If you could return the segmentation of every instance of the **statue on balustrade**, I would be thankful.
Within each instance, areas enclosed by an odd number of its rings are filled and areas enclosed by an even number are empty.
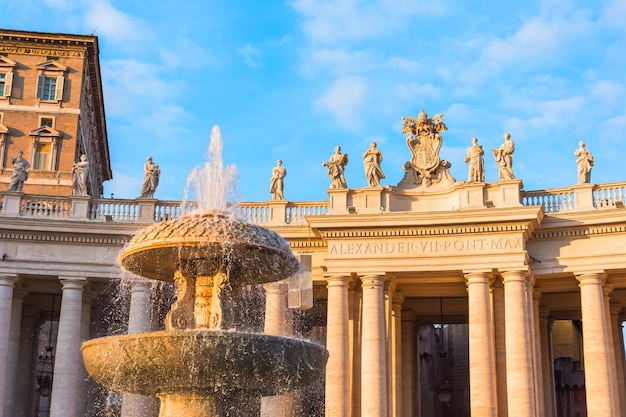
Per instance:
[[[80,156],[80,160],[74,164],[72,171],[72,187],[74,196],[87,196],[88,194],[89,163],[85,154]]]
[[[484,151],[482,146],[477,144],[478,140],[475,136],[472,140],[472,146],[468,148],[467,153],[465,157],[464,162],[468,164],[469,170],[468,178],[468,182],[485,182],[484,159]]]
[[[579,142],[579,147],[574,154],[577,158],[578,176],[578,184],[590,183],[591,170],[594,164],[594,159],[589,150],[585,148],[585,144],[584,140]]]
[[[515,176],[513,172],[513,153],[515,149],[514,141],[510,137],[510,133],[504,133],[504,142],[498,149],[491,148],[495,159],[498,165],[499,171],[499,176],[501,180],[506,180],[515,179]]]
[[[380,180],[385,178],[385,176],[380,165],[383,159],[382,154],[378,148],[376,142],[371,142],[368,150],[363,154],[364,162],[364,167],[367,181],[369,187],[380,187]]]
[[[17,157],[12,158],[11,161],[13,165],[13,171],[12,175],[10,179],[10,185],[7,191],[21,192],[23,188],[24,183],[28,178],[28,169],[31,165],[23,156],[23,151],[19,151]]]
[[[331,182],[330,188],[333,189],[347,188],[347,184],[344,175],[345,166],[347,165],[348,161],[348,154],[341,154],[341,147],[336,145],[335,149],[335,153],[330,157],[328,162],[323,162],[322,165],[328,168],[328,172]]]
[[[443,141],[441,134],[448,129],[442,119],[444,114],[437,114],[430,118],[422,109],[416,120],[409,117],[403,117],[403,126],[402,133],[407,135],[406,142],[412,156],[411,160],[404,164],[405,175],[397,186],[402,189],[409,189],[418,186],[429,187],[435,185],[440,188],[452,186],[456,181],[449,171],[451,164],[447,161],[440,158],[439,154]]]
[[[285,200],[283,192],[284,188],[284,179],[287,174],[286,168],[282,164],[282,160],[277,160],[276,165],[272,170],[272,176],[270,182],[270,192],[272,196],[272,200]]]
[[[160,170],[159,165],[153,162],[152,157],[147,157],[147,161],[144,165],[144,178],[140,198],[154,198],[154,194],[159,183],[160,174]]]

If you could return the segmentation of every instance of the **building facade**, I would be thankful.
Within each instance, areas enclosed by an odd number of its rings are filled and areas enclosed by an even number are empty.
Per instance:
[[[626,183],[580,184],[552,190],[524,191],[521,179],[507,178],[492,183],[455,181],[448,173],[446,160],[418,158],[423,150],[411,141],[422,133],[411,127],[426,122],[435,144],[441,128],[435,118],[405,126],[411,159],[399,185],[328,189],[328,201],[241,203],[239,209],[249,221],[275,230],[287,240],[311,277],[313,308],[284,312],[288,299],[290,305],[307,304],[292,299],[288,290],[266,287],[265,330],[286,335],[291,332],[324,343],[329,352],[326,374],[321,383],[291,398],[280,398],[272,413],[267,412],[269,399],[260,407],[267,416],[442,417],[444,416],[548,417],[584,416],[626,416],[626,379],[624,374],[623,307],[626,305]],[[0,192],[0,416],[97,416],[97,415],[157,416],[154,399],[111,393],[98,386],[84,372],[79,346],[86,339],[123,332],[151,331],[162,326],[163,306],[167,306],[173,289],[122,276],[116,261],[118,253],[140,227],[182,215],[179,201],[101,199],[102,182],[110,177],[95,37],[3,31],[0,33],[0,72],[4,74],[4,87],[13,84],[1,103],[4,159],[20,150],[36,159],[42,133],[56,135],[57,153],[49,158],[49,170],[32,167],[22,190]],[[72,196],[69,173],[79,154],[87,154],[90,163],[92,186],[89,196]],[[58,72],[56,88],[63,84],[61,101],[37,98],[37,78]],[[11,165],[4,165],[1,180],[6,189],[12,175]],[[70,83],[59,81],[58,76],[78,76]],[[53,127],[41,123],[42,118],[54,117]],[[59,49],[80,58],[61,58]],[[289,316],[289,326],[281,325],[280,317]]]

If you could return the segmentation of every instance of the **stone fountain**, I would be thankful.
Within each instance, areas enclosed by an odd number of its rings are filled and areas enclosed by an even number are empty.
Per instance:
[[[176,283],[178,289],[177,298],[166,317],[164,331],[104,337],[85,342],[82,347],[85,366],[95,380],[111,389],[121,392],[157,396],[161,402],[159,417],[189,416],[205,417],[251,415],[246,411],[245,398],[283,394],[312,383],[322,374],[328,355],[323,347],[301,340],[251,332],[238,319],[236,303],[244,286],[282,280],[298,272],[299,264],[285,240],[270,230],[235,219],[234,214],[214,205],[212,209],[203,207],[178,219],[154,224],[140,231],[119,255],[119,263],[126,270],[145,278]],[[221,175],[220,163],[209,167],[209,176]],[[211,141],[221,140],[218,129],[214,128]]]

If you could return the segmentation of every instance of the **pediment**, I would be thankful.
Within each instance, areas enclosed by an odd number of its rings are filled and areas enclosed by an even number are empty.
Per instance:
[[[16,62],[13,61],[4,56],[1,56],[0,54],[0,67],[5,68],[13,68],[17,65]]]
[[[54,71],[65,72],[67,69],[67,67],[61,64],[54,60],[49,60],[45,62],[37,65],[37,69],[41,70]]]
[[[43,126],[36,129],[30,131],[29,135],[31,136],[48,137],[58,137],[60,136],[60,132],[48,126]]]

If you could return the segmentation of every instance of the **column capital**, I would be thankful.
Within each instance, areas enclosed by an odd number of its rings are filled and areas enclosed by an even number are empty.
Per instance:
[[[392,304],[395,305],[402,306],[403,303],[405,299],[405,295],[400,292],[395,292],[392,298]]]
[[[519,281],[526,283],[530,283],[531,277],[529,269],[520,269],[518,270],[510,270],[502,272],[501,273],[504,285],[508,282]]]
[[[363,289],[368,288],[372,289],[380,287],[384,289],[387,281],[387,277],[383,274],[371,273],[373,274],[366,274],[359,276],[361,282],[361,286]]]
[[[609,297],[612,292],[613,292],[614,288],[614,286],[610,284],[607,284],[603,285],[603,293],[604,297]]]
[[[487,283],[491,287],[495,281],[495,277],[492,271],[472,271],[470,272],[463,272],[464,275],[466,286],[473,284],[483,284]]]
[[[541,289],[537,288],[533,288],[532,292],[532,296],[534,301],[540,301],[540,300],[542,296],[543,292]]]
[[[19,277],[16,275],[6,275],[2,274],[4,275],[0,275],[0,286],[5,286],[13,288],[16,282],[18,281]]]
[[[71,289],[76,289],[83,290],[85,286],[89,283],[87,278],[72,277],[61,277],[60,275],[59,280],[62,285],[62,290]]]
[[[324,278],[327,283],[327,287],[329,287],[334,286],[332,287],[339,286],[348,287],[351,283],[353,278],[349,275],[328,275],[324,277]]]
[[[263,288],[267,295],[268,294],[286,294],[288,290],[288,284],[284,281],[275,281],[277,282],[272,282],[264,284]]]
[[[575,277],[579,283],[579,286],[590,284],[600,285],[604,285],[606,281],[606,272],[592,272],[590,273],[575,274]]]

